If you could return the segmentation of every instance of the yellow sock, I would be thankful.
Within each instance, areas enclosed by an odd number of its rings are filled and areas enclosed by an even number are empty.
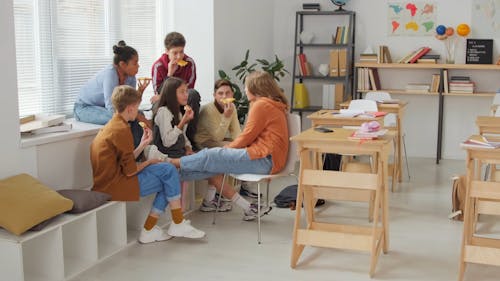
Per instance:
[[[172,209],[171,211],[172,219],[176,225],[182,222],[184,218],[183,215],[181,207],[176,209]]]
[[[153,216],[149,215],[146,220],[145,225],[144,223],[144,228],[149,231],[150,230],[155,226],[158,220],[158,217]]]

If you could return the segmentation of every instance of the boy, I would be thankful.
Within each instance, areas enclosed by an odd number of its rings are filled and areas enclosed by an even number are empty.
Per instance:
[[[169,77],[177,77],[182,79],[187,83],[189,96],[188,100],[188,104],[194,112],[194,117],[187,129],[186,135],[195,148],[196,147],[194,138],[199,117],[200,102],[201,98],[198,92],[194,89],[196,80],[196,67],[193,59],[185,54],[184,50],[186,43],[184,36],[180,33],[176,32],[172,32],[167,34],[164,40],[165,52],[152,66],[152,83],[155,95],[151,99],[152,104],[156,103],[160,97],[159,95],[162,83]]]
[[[122,85],[115,88],[112,94],[112,101],[115,111],[113,117],[99,132],[91,145],[91,160],[94,182],[93,190],[104,192],[112,195],[112,200],[137,201],[140,196],[145,196],[157,193],[150,213],[139,236],[139,242],[146,243],[168,240],[174,236],[190,238],[202,238],[206,233],[191,226],[190,222],[184,219],[180,201],[180,181],[177,171],[173,165],[163,162],[163,159],[150,159],[144,162],[136,163],[135,159],[152,140],[152,131],[144,126],[144,131],[140,144],[134,149],[133,137],[127,122],[136,119],[141,100],[141,96],[133,87]],[[169,204],[173,222],[166,233],[156,225],[158,218]]]

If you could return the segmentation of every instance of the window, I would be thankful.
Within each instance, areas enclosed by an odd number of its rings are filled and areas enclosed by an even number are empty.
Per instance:
[[[82,85],[104,67],[112,62],[113,55],[112,48],[119,40],[123,40],[138,51],[140,67],[138,76],[150,76],[151,68],[154,61],[163,50],[163,35],[156,31],[163,25],[157,11],[163,0],[89,0],[85,1],[71,0],[14,0],[14,7],[19,99],[19,109],[20,115],[39,113],[53,114],[58,113],[71,115],[76,98]],[[146,104],[153,93],[149,86],[142,101]]]

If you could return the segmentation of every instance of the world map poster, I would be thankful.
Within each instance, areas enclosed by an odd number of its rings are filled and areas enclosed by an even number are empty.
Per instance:
[[[433,36],[436,25],[437,18],[436,13],[436,8],[437,6],[435,2],[388,2],[388,36]]]
[[[474,38],[500,38],[500,0],[474,0],[472,3],[472,7],[471,36]]]

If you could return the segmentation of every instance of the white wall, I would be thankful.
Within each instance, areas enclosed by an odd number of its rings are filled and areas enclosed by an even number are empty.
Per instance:
[[[2,178],[23,172],[23,168],[21,164],[21,153],[19,147],[20,138],[19,135],[19,124],[17,90],[17,80],[15,46],[13,8],[13,0],[0,1],[0,34],[2,34],[2,40],[0,40],[0,65],[3,65],[0,69],[0,85],[2,85],[2,101],[0,104],[0,128],[2,128],[2,139],[0,147],[0,178]]]
[[[273,47],[274,39],[274,31],[274,11],[273,2],[265,0],[216,0],[214,3],[214,52],[215,74],[214,79],[219,79],[218,70],[224,70],[232,79],[234,83],[238,81],[231,68],[240,63],[244,58],[246,50],[250,48],[250,61],[257,59],[274,59],[275,52]]]
[[[167,32],[174,31],[174,30],[183,34],[186,39],[186,46],[185,50],[186,54],[193,58],[196,64],[197,70],[197,78],[195,87],[200,93],[203,102],[212,98],[213,78],[215,74],[214,57],[214,5],[213,0],[175,0],[172,3],[173,10],[169,11],[167,16],[176,15],[171,23],[173,28]]]

